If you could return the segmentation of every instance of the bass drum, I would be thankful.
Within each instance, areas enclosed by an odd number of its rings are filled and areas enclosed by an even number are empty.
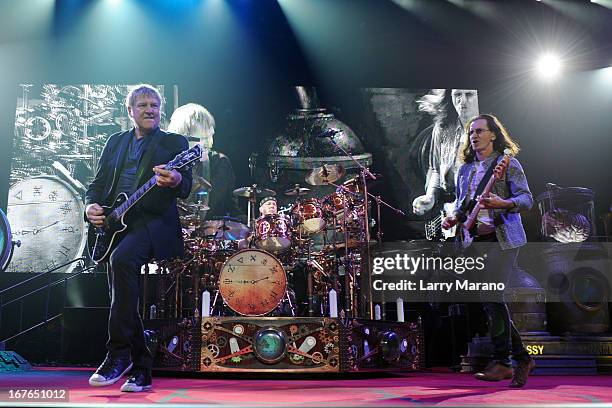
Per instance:
[[[261,316],[269,313],[276,309],[285,297],[287,286],[287,279],[285,269],[277,258],[265,251],[253,249],[248,249],[239,252],[228,258],[221,270],[219,278],[219,290],[225,304],[238,314],[246,316]]]
[[[12,257],[13,249],[13,244],[10,226],[9,222],[4,213],[0,209],[0,272],[3,272],[7,267]]]

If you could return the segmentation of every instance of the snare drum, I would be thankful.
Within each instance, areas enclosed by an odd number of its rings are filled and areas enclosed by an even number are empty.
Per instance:
[[[323,213],[323,206],[320,200],[316,198],[309,198],[301,200],[291,208],[291,214],[299,232],[304,235],[308,235],[317,233],[324,229],[326,225],[326,222]]]
[[[291,219],[287,215],[281,214],[269,214],[259,217],[255,222],[255,244],[258,248],[275,253],[282,252],[290,248],[291,244]]]

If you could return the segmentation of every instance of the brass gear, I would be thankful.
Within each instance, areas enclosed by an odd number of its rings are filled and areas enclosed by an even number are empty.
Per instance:
[[[327,331],[321,331],[319,334],[319,338],[323,344],[327,344],[332,342],[333,340],[333,338],[329,335]]]
[[[215,344],[208,344],[207,349],[210,353],[210,354],[213,358],[217,358],[219,355],[220,351],[219,347]]]
[[[218,338],[217,336],[216,342],[217,346],[218,346],[221,348],[225,347],[227,344],[227,340],[225,337],[221,336],[219,336]]]
[[[315,352],[311,354],[312,362],[315,364],[319,364],[324,361],[323,354],[319,352]]]

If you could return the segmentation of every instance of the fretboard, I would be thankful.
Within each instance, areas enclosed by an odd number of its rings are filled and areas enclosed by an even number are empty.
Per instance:
[[[154,176],[151,178],[131,195],[130,195],[128,199],[116,208],[110,215],[116,218],[120,218],[149,191],[156,185],[156,177]]]

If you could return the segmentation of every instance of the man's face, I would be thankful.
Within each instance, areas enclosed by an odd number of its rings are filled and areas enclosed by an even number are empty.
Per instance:
[[[471,118],[479,114],[477,91],[473,90],[453,89],[451,93],[451,97],[453,105],[455,108],[459,117],[464,124]]]
[[[160,122],[160,101],[154,97],[145,95],[141,95],[135,99],[133,106],[128,106],[128,112],[130,117],[133,121],[136,128],[141,132],[146,134],[157,128]]]
[[[260,211],[261,215],[277,214],[277,203],[273,200],[271,200],[266,202],[260,206]]]
[[[478,119],[471,123],[469,137],[472,149],[476,152],[485,151],[491,146],[492,150],[492,142],[495,138],[495,134],[489,130],[486,119]]]

